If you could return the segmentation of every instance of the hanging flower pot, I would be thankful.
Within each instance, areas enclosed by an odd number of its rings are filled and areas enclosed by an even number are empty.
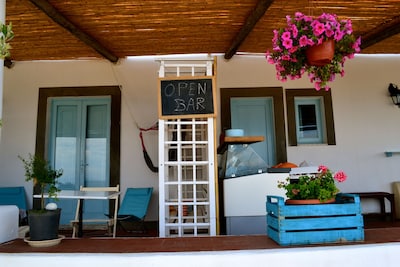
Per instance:
[[[345,73],[343,68],[345,60],[353,58],[355,53],[360,52],[361,38],[353,35],[352,23],[350,19],[340,19],[334,14],[330,14],[324,13],[317,17],[307,16],[300,12],[296,12],[294,18],[286,16],[287,22],[287,26],[273,31],[274,36],[272,40],[272,51],[267,51],[266,55],[268,62],[275,65],[277,78],[278,80],[283,81],[299,79],[306,73],[313,84],[316,90],[324,89],[329,91],[330,87],[327,83],[335,80],[335,75],[339,73],[342,77]],[[322,46],[322,47],[328,47],[332,54],[329,56],[324,55],[320,58],[307,59],[307,55]],[[331,40],[328,44],[322,43]],[[314,55],[321,55],[319,52]]]
[[[335,43],[333,39],[330,39],[323,42],[319,45],[315,45],[310,47],[306,50],[307,63],[312,66],[319,66],[317,67],[324,66],[330,64],[333,58],[335,49]]]

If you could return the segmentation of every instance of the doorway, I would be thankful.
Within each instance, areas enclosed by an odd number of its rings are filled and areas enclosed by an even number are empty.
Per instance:
[[[265,162],[269,166],[275,165],[275,138],[273,114],[273,102],[271,97],[231,97],[231,127],[234,128],[244,129],[245,135],[250,136],[264,136],[264,141],[251,144],[250,145],[253,149]]]
[[[270,142],[268,150],[269,155],[265,155],[267,162],[270,166],[287,161],[286,142],[283,96],[283,88],[279,87],[269,88],[262,87],[258,88],[221,88],[221,131],[239,126],[238,128],[248,128],[249,130],[244,129],[246,134],[253,135],[264,135],[266,142]],[[261,134],[254,128],[254,123],[261,118],[265,123],[264,128],[270,128],[262,130],[266,132],[271,130],[272,134]],[[250,115],[253,126],[247,126],[247,120]],[[252,114],[243,117],[243,109]],[[236,118],[244,117],[240,121],[246,124],[237,123]],[[238,105],[234,102],[241,102],[242,108],[238,108]],[[234,111],[232,113],[232,102]],[[231,117],[235,117],[232,121]]]
[[[35,153],[43,156],[56,168],[62,168],[65,172],[59,180],[61,189],[68,190],[79,190],[80,185],[91,186],[114,186],[120,183],[120,120],[121,96],[119,86],[105,86],[103,87],[44,88],[39,88],[39,98],[36,147]],[[84,217],[88,218],[113,212],[113,206],[106,202],[100,204],[85,202]],[[77,201],[65,200],[57,203],[62,209],[60,224],[64,225],[69,223],[74,216]]]
[[[62,190],[79,190],[80,186],[91,187],[107,187],[109,184],[109,175],[107,171],[109,167],[110,106],[111,100],[109,96],[102,97],[74,97],[50,98],[51,108],[49,112],[50,118],[49,122],[48,157],[50,164],[57,169],[63,169],[63,174],[58,181],[58,187]],[[85,218],[101,218],[108,213],[108,201],[85,201],[84,212]],[[74,210],[69,209],[72,200],[59,200],[58,206],[63,209],[61,222],[66,223],[74,216]]]

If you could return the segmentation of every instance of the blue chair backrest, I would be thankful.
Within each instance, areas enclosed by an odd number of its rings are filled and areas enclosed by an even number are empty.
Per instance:
[[[0,187],[0,205],[16,205],[21,210],[27,210],[27,203],[26,199],[25,190],[23,186],[19,187]]]
[[[132,215],[140,219],[143,219],[147,213],[147,211],[152,194],[154,188],[150,187],[148,188],[127,188],[125,195],[118,212],[118,216],[128,215]]]

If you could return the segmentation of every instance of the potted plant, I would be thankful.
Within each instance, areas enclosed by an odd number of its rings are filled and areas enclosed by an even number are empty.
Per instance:
[[[0,22],[0,28],[1,32],[0,37],[0,59],[4,59],[10,56],[10,53],[11,45],[8,43],[13,39],[14,35],[14,34],[12,30],[12,23],[11,23],[8,25],[6,25]]]
[[[24,165],[26,181],[33,181],[35,188],[37,188],[41,196],[40,201],[40,207],[37,209],[28,210],[28,222],[30,229],[29,231],[30,241],[35,241],[57,239],[58,237],[58,231],[60,215],[61,210],[53,203],[45,207],[45,199],[44,194],[47,193],[50,198],[56,198],[57,194],[60,190],[57,187],[57,179],[62,175],[63,171],[61,170],[53,170],[47,161],[43,158],[41,156],[29,154],[28,158],[23,158],[19,156]]]
[[[278,30],[274,30],[273,45],[273,52],[267,51],[266,56],[269,63],[274,64],[277,72],[277,79],[281,81],[292,80],[301,78],[303,74],[307,72],[311,82],[313,83],[316,90],[323,88],[327,90],[331,89],[326,83],[334,81],[336,74],[344,75],[343,65],[346,60],[354,57],[354,54],[360,51],[361,38],[356,38],[353,34],[351,19],[340,20],[335,14],[328,14],[324,13],[316,18],[307,16],[300,12],[296,12],[294,19],[287,15],[287,27]],[[321,61],[313,62],[307,59],[307,50],[317,47],[327,47],[331,49],[333,53],[331,59],[325,58]],[[333,43],[334,47],[325,44],[325,40]]]
[[[8,25],[6,25],[0,22],[0,59],[5,59],[5,58],[10,56],[10,53],[11,45],[8,43],[13,39],[14,35],[14,34],[12,30],[12,23],[11,23]],[[2,126],[2,120],[0,117],[0,129]]]
[[[288,197],[287,204],[298,204],[299,200],[311,200],[309,204],[325,203],[334,202],[336,194],[339,193],[339,189],[336,186],[335,181],[340,182],[344,182],[348,176],[342,171],[334,173],[326,166],[320,165],[318,168],[318,173],[313,175],[302,175],[296,180],[292,182],[289,176],[285,181],[278,181],[278,188],[282,188],[286,190],[286,196]]]

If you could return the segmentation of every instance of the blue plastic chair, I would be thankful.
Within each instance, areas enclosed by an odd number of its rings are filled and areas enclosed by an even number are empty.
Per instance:
[[[27,215],[26,213],[28,208],[27,205],[27,201],[25,192],[25,188],[23,186],[20,186],[16,187],[0,187],[0,205],[16,205],[19,209],[19,225],[23,225],[27,224]]]
[[[145,232],[144,221],[149,205],[153,190],[152,186],[147,188],[127,188],[125,195],[118,211],[118,216],[117,220],[124,229],[126,231],[130,232],[130,230],[126,229],[121,222],[139,222],[141,225],[142,231]]]
[[[0,205],[16,205],[21,210],[27,210],[27,204],[25,192],[25,188],[23,186],[20,186],[16,187],[0,187]]]

